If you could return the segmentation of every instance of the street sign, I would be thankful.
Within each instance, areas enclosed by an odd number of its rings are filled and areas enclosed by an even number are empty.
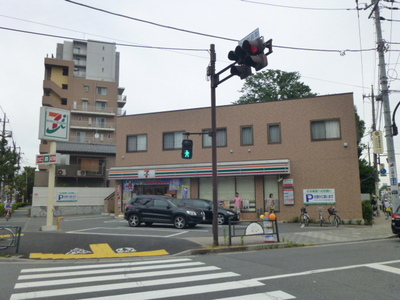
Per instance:
[[[36,155],[36,164],[39,165],[59,164],[61,163],[61,154],[57,153],[55,154],[50,154]]]
[[[259,28],[258,28],[254,30],[253,31],[238,42],[241,47],[243,43],[246,40],[254,40],[260,37]]]

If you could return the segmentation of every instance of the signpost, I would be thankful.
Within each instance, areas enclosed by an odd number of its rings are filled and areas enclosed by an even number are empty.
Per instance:
[[[53,225],[54,193],[56,169],[56,164],[61,164],[61,155],[56,153],[57,149],[57,145],[56,141],[69,141],[70,115],[70,111],[43,106],[40,111],[39,135],[39,139],[48,140],[50,147],[49,154],[41,154],[36,156],[36,163],[39,165],[48,165],[48,190],[47,213],[46,225],[42,227],[42,231],[57,231],[57,226]]]

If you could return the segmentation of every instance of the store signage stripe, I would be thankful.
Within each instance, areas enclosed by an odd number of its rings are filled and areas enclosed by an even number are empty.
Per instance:
[[[218,175],[223,176],[245,175],[268,174],[290,174],[290,169],[289,164],[270,164],[266,165],[259,165],[241,166],[221,167],[217,169]],[[212,176],[212,168],[208,167],[203,167],[201,168],[163,169],[158,170],[154,170],[154,178],[196,177]],[[139,178],[139,171],[135,170],[136,171],[109,171],[109,179],[134,179]]]

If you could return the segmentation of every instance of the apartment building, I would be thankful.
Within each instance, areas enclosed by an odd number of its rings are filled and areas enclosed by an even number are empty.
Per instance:
[[[353,97],[350,93],[309,98],[238,105],[217,106],[217,153],[218,175],[218,203],[232,208],[235,192],[239,192],[244,201],[242,219],[256,219],[258,215],[266,210],[269,196],[275,199],[275,210],[280,221],[289,221],[299,216],[301,207],[307,205],[310,216],[317,219],[319,207],[323,207],[325,214],[328,207],[334,205],[343,219],[352,220],[362,219],[360,184],[357,145],[357,130]],[[117,118],[117,144],[115,165],[109,170],[109,180],[115,181],[117,198],[115,212],[120,211],[133,194],[170,194],[178,198],[190,197],[212,199],[211,137],[207,133],[211,126],[211,107],[122,116]],[[192,133],[189,137],[193,142],[193,159],[182,159],[181,154],[182,139],[187,137],[186,133]]]
[[[69,142],[57,142],[57,152],[70,155],[70,164],[57,166],[56,186],[77,187],[106,187],[110,185],[107,179],[106,169],[115,165],[116,143],[116,117],[124,114],[123,108],[126,103],[126,97],[123,93],[125,88],[119,87],[119,54],[116,50],[116,44],[88,40],[90,41],[66,41],[57,45],[56,55],[45,58],[44,64],[45,68],[43,84],[43,92],[42,105],[71,111],[70,135]],[[47,186],[47,177],[46,166],[40,166],[35,179],[35,186]],[[48,141],[42,140],[40,146],[40,154],[49,153]]]

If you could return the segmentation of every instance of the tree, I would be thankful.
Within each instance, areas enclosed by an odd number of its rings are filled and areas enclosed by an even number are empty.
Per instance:
[[[300,76],[299,72],[287,72],[279,70],[265,70],[267,71],[262,71],[246,78],[244,85],[240,91],[243,95],[235,102],[232,104],[242,104],[260,102],[301,98],[317,96],[317,94],[311,92],[311,88],[302,82],[299,81],[301,76]]]
[[[9,146],[8,147],[8,142],[6,138],[2,136],[0,143],[0,188],[2,188],[2,196],[5,197],[7,196],[11,197],[15,190],[15,186],[14,182],[18,169],[18,155],[16,151]]]
[[[16,189],[20,197],[23,197],[24,202],[30,202],[32,199],[33,188],[34,184],[35,168],[33,167],[24,167],[24,171],[16,176]]]

